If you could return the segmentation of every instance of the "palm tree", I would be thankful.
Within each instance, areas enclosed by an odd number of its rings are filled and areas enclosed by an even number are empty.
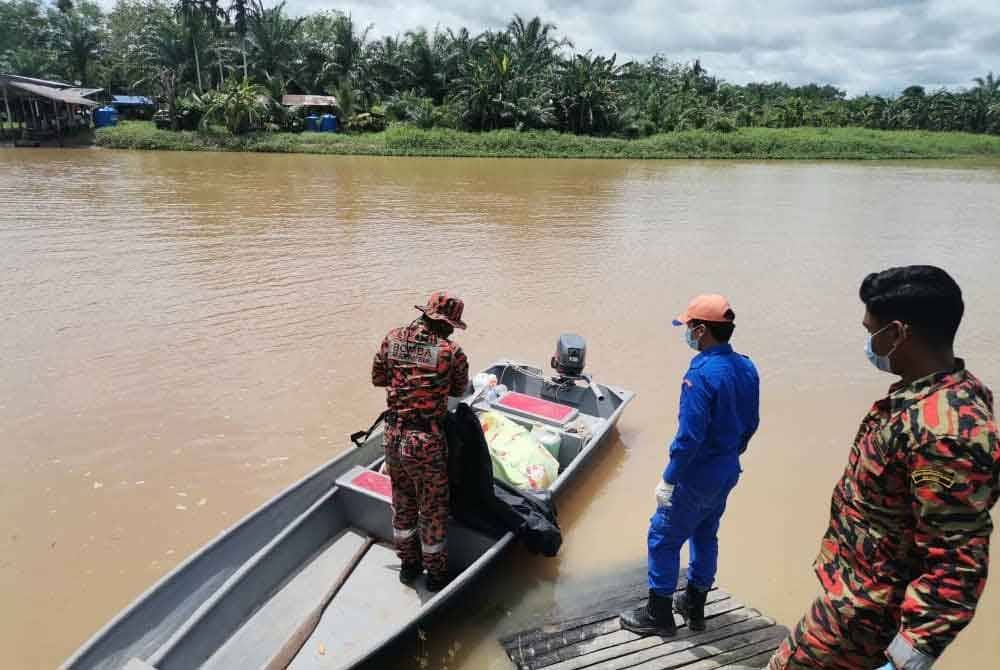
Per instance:
[[[178,0],[175,11],[185,27],[190,38],[190,45],[193,53],[197,86],[199,92],[203,92],[200,57],[198,46],[205,36],[206,28],[200,0]]]
[[[996,102],[1000,102],[1000,79],[990,72],[984,77],[977,77],[973,79],[977,86],[970,93],[968,101],[967,114],[967,123],[968,129],[974,132],[987,132],[991,124],[990,117],[990,109]]]
[[[200,122],[203,129],[213,122],[220,122],[233,134],[242,134],[254,129],[262,127],[268,111],[266,103],[267,93],[263,88],[244,79],[242,82],[232,81],[220,96],[214,97]]]
[[[168,15],[147,26],[141,38],[141,49],[146,67],[154,72],[151,83],[155,84],[166,101],[172,128],[177,131],[177,107],[178,87],[191,63],[189,47],[191,40],[185,27],[175,15]],[[136,82],[139,85],[145,82]]]
[[[1000,97],[1000,77],[995,77],[992,71],[984,77],[975,77],[973,80],[977,85],[976,91],[988,99],[992,100],[996,98]]]
[[[59,14],[55,21],[55,46],[60,58],[64,61],[71,76],[79,81],[81,86],[87,86],[91,67],[102,55],[105,38],[100,11],[95,5],[84,3],[80,7]]]
[[[405,82],[410,81],[412,76],[408,69],[403,43],[398,37],[387,36],[366,46],[363,61],[366,65],[367,81],[373,94],[383,98],[388,98],[406,90]]]
[[[373,27],[370,23],[359,31],[350,14],[341,14],[334,25],[335,52],[334,59],[342,75],[349,76],[355,73],[363,56],[364,48],[368,36]]]
[[[255,68],[259,73],[261,80],[269,76],[287,79],[292,73],[298,37],[300,33],[304,18],[293,19],[286,16],[284,10],[286,3],[283,1],[273,7],[265,8],[260,0],[251,0],[249,12],[247,18],[248,39]]]
[[[889,116],[889,121],[892,127],[902,129],[924,129],[927,125],[927,99],[925,89],[921,86],[910,86],[903,90],[900,96],[890,105]]]
[[[516,14],[508,25],[507,30],[511,37],[515,51],[523,67],[533,70],[540,69],[550,65],[554,62],[557,50],[564,47],[572,48],[572,44],[567,38],[556,39],[553,34],[556,29],[556,25],[551,23],[544,23],[537,16],[526,22],[520,15]]]
[[[468,127],[480,130],[490,130],[514,125],[512,107],[516,98],[514,91],[515,70],[509,36],[505,33],[486,32],[478,37],[467,61],[462,64],[462,71],[455,89],[455,100],[464,106],[463,119]]]
[[[946,90],[934,92],[927,100],[927,124],[929,129],[937,131],[961,129],[958,99],[954,94]]]
[[[985,131],[994,134],[1000,134],[1000,101],[991,105],[988,110],[986,119],[987,123]]]
[[[247,55],[246,44],[248,13],[248,5],[246,0],[232,0],[228,9],[229,17],[232,22],[233,28],[240,42],[240,49],[242,57],[243,73],[243,78],[247,80],[248,76]]]
[[[618,112],[615,84],[621,73],[621,68],[616,65],[616,57],[593,56],[590,51],[585,54],[578,54],[562,64],[559,69],[559,90],[557,101],[568,129],[575,133],[607,132],[611,130]]]

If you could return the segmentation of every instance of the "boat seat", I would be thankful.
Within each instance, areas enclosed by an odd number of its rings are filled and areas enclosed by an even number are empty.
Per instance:
[[[562,427],[577,417],[578,411],[573,407],[518,392],[508,392],[498,400],[491,403],[493,407],[497,408],[512,414],[550,425]]]
[[[391,480],[388,475],[360,466],[355,466],[339,478],[336,483],[338,487],[345,488],[366,495],[391,504],[392,496]]]

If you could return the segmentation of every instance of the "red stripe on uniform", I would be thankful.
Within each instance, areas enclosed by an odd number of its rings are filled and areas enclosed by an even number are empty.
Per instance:
[[[939,426],[940,422],[938,407],[938,398],[937,394],[933,394],[925,401],[923,410],[924,412],[924,422],[930,427],[935,428]]]

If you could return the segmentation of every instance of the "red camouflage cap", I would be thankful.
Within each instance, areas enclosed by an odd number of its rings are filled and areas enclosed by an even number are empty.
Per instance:
[[[425,306],[415,305],[415,308],[421,311],[429,318],[433,320],[443,321],[458,329],[467,329],[466,325],[461,319],[464,309],[464,303],[461,299],[447,291],[438,291],[431,294]]]

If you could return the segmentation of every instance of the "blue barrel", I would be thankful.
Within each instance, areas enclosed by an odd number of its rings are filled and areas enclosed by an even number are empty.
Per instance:
[[[314,114],[311,114],[305,118],[305,131],[317,132],[320,130],[319,123],[319,117]]]
[[[93,118],[95,128],[110,127],[117,125],[118,117],[116,108],[105,106],[94,111]]]
[[[322,115],[320,118],[320,132],[337,132],[337,117],[328,113]]]

